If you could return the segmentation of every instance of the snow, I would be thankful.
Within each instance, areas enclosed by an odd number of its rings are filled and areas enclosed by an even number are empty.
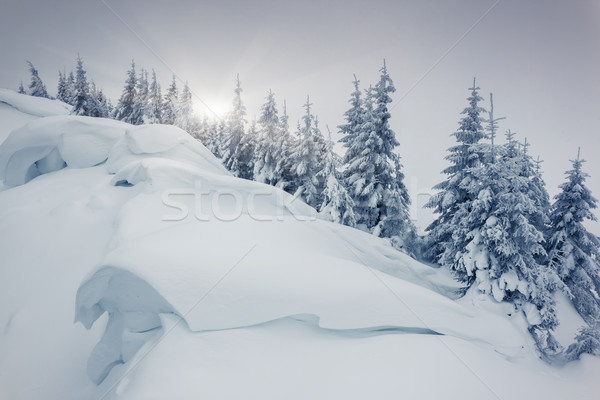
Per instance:
[[[523,314],[474,290],[456,301],[457,284],[445,270],[428,267],[393,249],[389,242],[357,230],[317,219],[312,208],[276,188],[231,177],[206,149],[178,129],[159,125],[135,127],[113,121],[80,117],[58,116],[37,119],[14,131],[0,149],[0,173],[10,187],[0,192],[0,394],[0,398],[30,399],[101,398],[105,399],[198,398],[300,399],[315,398],[550,398],[593,398],[600,388],[597,378],[600,360],[588,356],[560,368],[539,361]],[[561,320],[567,324],[557,337],[565,341],[578,327],[573,308],[559,301]],[[514,286],[512,278],[507,276],[504,284]]]
[[[40,97],[34,97],[23,94],[21,94],[9,89],[0,88],[0,102],[9,106],[25,114],[28,114],[37,117],[43,117],[59,115],[68,115],[71,109],[71,106],[63,102]]]
[[[107,159],[109,151],[118,139],[123,136],[128,125],[117,121],[76,116],[56,116],[36,119],[19,128],[14,130],[0,146],[0,179],[8,186],[15,186],[23,184],[44,173],[52,172],[67,166],[74,168],[81,168],[90,167],[103,162]]]

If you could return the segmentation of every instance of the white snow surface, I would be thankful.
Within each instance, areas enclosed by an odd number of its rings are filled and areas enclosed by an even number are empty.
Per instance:
[[[0,147],[0,175],[10,185],[0,195],[0,399],[199,399],[438,398],[596,399],[600,359],[587,357],[560,368],[539,361],[527,332],[525,316],[491,297],[472,291],[457,301],[454,294],[458,286],[444,270],[428,267],[393,249],[387,241],[350,228],[317,219],[313,209],[276,188],[232,177],[209,152],[180,129],[161,125],[136,127],[102,119],[62,116],[37,119],[14,131]],[[569,326],[561,327],[559,338],[567,342],[581,321],[565,299],[559,308]]]

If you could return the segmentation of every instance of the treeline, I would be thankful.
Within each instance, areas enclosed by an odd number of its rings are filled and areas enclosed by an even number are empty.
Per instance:
[[[489,112],[481,107],[483,100],[474,81],[457,131],[453,134],[457,143],[448,150],[449,167],[443,171],[448,177],[434,188],[438,191],[427,204],[437,215],[424,237],[418,237],[408,214],[409,198],[397,149],[399,144],[389,124],[391,96],[395,89],[384,62],[378,82],[363,90],[355,76],[344,123],[338,127],[345,153],[341,158],[334,151],[330,133],[323,136],[309,98],[304,105],[304,114],[294,130],[290,129],[285,100],[280,114],[273,91],[267,93],[258,119],[248,122],[239,77],[236,81],[231,112],[223,119],[200,118],[192,113],[192,95],[187,83],[179,93],[175,78],[163,96],[154,71],[149,82],[145,69],[137,73],[133,61],[121,96],[115,108],[93,83],[88,84],[82,62],[78,57],[75,73],[59,73],[58,98],[73,106],[73,114],[110,117],[134,124],[153,123],[174,124],[184,129],[210,149],[235,176],[279,187],[301,198],[327,219],[391,239],[394,246],[450,269],[464,285],[463,292],[473,291],[487,293],[499,302],[508,302],[525,317],[542,356],[547,360],[562,362],[579,358],[582,353],[600,354],[600,240],[582,225],[587,220],[596,220],[592,211],[598,204],[585,185],[586,174],[582,169],[583,160],[578,155],[554,203],[550,201],[541,172],[541,162],[530,157],[528,142],[518,143],[513,132],[508,130],[504,144],[498,144],[498,118],[494,117],[493,99],[491,95]],[[552,333],[559,324],[555,302],[556,292],[564,292],[586,323],[571,346],[565,349],[554,338]],[[35,69],[30,62],[31,79],[28,94],[49,97]]]
[[[452,270],[459,281],[465,283],[465,292],[470,289],[488,294],[499,302],[506,301],[512,303],[516,311],[524,313],[531,333],[540,351],[547,360],[563,362],[578,358],[582,352],[600,354],[600,258],[598,237],[588,232],[582,223],[586,220],[596,220],[590,209],[596,208],[597,202],[585,185],[586,174],[582,170],[583,161],[578,154],[555,202],[551,204],[541,173],[540,160],[534,161],[528,152],[529,142],[518,143],[513,132],[507,131],[505,144],[497,145],[498,118],[494,117],[493,98],[490,94],[490,112],[479,106],[483,100],[474,81],[467,107],[463,112],[458,131],[454,133],[456,145],[450,148],[446,158],[451,165],[443,171],[448,178],[434,187],[438,191],[426,206],[433,208],[438,216],[427,229],[425,252],[428,258]],[[586,323],[573,345],[564,350],[551,333],[559,325],[554,294],[559,291],[564,292]]]

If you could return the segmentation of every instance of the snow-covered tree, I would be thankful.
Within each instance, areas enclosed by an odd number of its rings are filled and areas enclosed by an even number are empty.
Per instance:
[[[172,82],[167,91],[164,97],[162,120],[164,124],[174,125],[176,121],[177,115],[178,93],[177,85],[175,76],[172,77]]]
[[[108,118],[111,113],[110,107],[107,99],[104,95],[102,89],[97,88],[93,80],[89,87],[88,106],[88,116],[97,117]]]
[[[585,181],[589,175],[582,170],[582,164],[586,161],[579,158],[579,151],[576,159],[572,161],[573,168],[566,172],[567,181],[560,185],[561,191],[556,197],[550,213],[551,229],[548,250],[549,250],[550,268],[556,272],[564,283],[575,307],[584,320],[591,326],[600,327],[600,239],[588,231],[583,224],[586,221],[597,221],[592,211],[597,207],[597,201],[586,186]]]
[[[360,134],[363,128],[364,120],[364,112],[362,94],[359,86],[360,82],[354,75],[354,80],[353,82],[355,90],[351,95],[349,102],[351,106],[344,114],[346,123],[337,127],[342,135],[341,141],[347,150],[344,156],[344,163],[349,163],[359,156],[355,152],[361,149],[356,144],[356,139]]]
[[[294,176],[294,186],[297,188],[295,194],[302,197],[305,202],[315,208],[319,208],[322,203],[322,194],[324,183],[319,173],[323,168],[323,162],[325,158],[326,148],[326,144],[318,126],[318,120],[311,112],[311,104],[308,95],[307,100],[304,106],[305,110],[305,114],[302,119],[304,123],[303,125],[298,124],[298,139],[290,157],[294,166],[293,172]]]
[[[127,73],[127,77],[123,91],[115,109],[115,119],[130,123],[134,123],[138,122],[137,117],[134,113],[135,103],[137,95],[136,87],[137,83],[137,78],[135,70],[135,62],[132,60],[131,67]]]
[[[21,94],[26,94],[23,84],[22,80],[18,88],[18,93]]]
[[[452,238],[455,228],[454,216],[464,203],[470,203],[478,197],[478,191],[467,190],[478,182],[473,175],[473,170],[485,162],[485,153],[479,141],[486,137],[482,124],[483,120],[482,113],[486,111],[478,104],[483,100],[478,93],[479,89],[473,80],[473,86],[469,89],[472,93],[468,98],[469,106],[462,111],[464,115],[459,124],[459,129],[452,135],[456,138],[457,144],[449,149],[449,153],[446,158],[452,164],[443,171],[449,178],[433,187],[438,191],[430,200],[426,206],[434,209],[438,216],[426,229],[429,233],[426,256],[437,261],[442,265],[447,265],[457,271],[456,254],[463,250],[461,246],[457,247]],[[467,278],[464,274],[461,278]]]
[[[341,176],[339,170],[341,162],[340,157],[333,151],[333,144],[330,133],[327,141],[325,157],[323,169],[318,173],[319,177],[324,181],[324,188],[322,194],[322,202],[319,208],[319,212],[322,217],[331,221],[349,226],[355,226],[356,222],[353,209],[354,207],[354,202],[341,181]]]
[[[256,120],[253,120],[247,132],[242,135],[237,151],[238,167],[238,171],[237,176],[244,179],[252,180],[254,177],[254,164],[255,160],[254,157],[259,135]]]
[[[575,342],[566,349],[565,354],[566,361],[571,361],[578,360],[582,354],[588,354],[600,356],[600,331],[590,327],[582,327],[575,338]]]
[[[259,126],[259,136],[256,151],[254,169],[254,178],[259,182],[275,186],[278,182],[276,168],[277,170],[278,157],[279,149],[277,148],[281,134],[281,130],[277,107],[273,93],[270,89],[266,98],[266,102],[262,105],[260,116],[258,120]]]
[[[178,98],[177,106],[176,111],[176,116],[175,125],[189,132],[190,128],[191,128],[193,111],[192,94],[187,81],[186,81],[182,90]]]
[[[367,91],[367,96],[364,106],[360,96],[359,83],[356,77],[354,83],[355,88],[350,101],[351,107],[345,114],[346,124],[339,127],[344,135],[342,139],[346,148],[345,160],[346,162],[345,179],[348,190],[355,203],[354,209],[358,225],[362,228],[384,237],[402,236],[413,230],[408,211],[409,197],[404,184],[398,155],[394,151],[399,144],[389,124],[390,114],[388,106],[392,101],[390,94],[394,92],[395,88],[389,75],[384,60],[379,82]]]
[[[287,106],[285,100],[284,100],[281,117],[279,119],[279,133],[276,148],[277,152],[275,156],[277,163],[275,170],[275,174],[278,187],[293,194],[297,189],[294,183],[294,175],[293,170],[295,166],[293,164],[292,153],[296,145],[296,138],[290,133],[289,126],[289,117],[287,113]]]
[[[31,76],[31,80],[29,86],[29,90],[28,94],[32,96],[38,97],[49,98],[46,88],[39,75],[38,71],[31,62],[27,60],[27,64],[29,65],[29,69]]]
[[[80,56],[78,54],[75,76],[75,81],[74,88],[75,94],[73,98],[73,108],[71,113],[76,115],[89,116],[91,108],[90,89],[86,76],[86,72],[83,67],[83,62]]]
[[[235,95],[233,101],[233,106],[232,110],[227,117],[227,121],[224,121],[225,135],[220,137],[224,139],[222,150],[223,163],[226,168],[236,176],[240,176],[240,169],[243,163],[246,169],[251,160],[241,160],[240,143],[244,134],[244,130],[246,110],[241,98],[242,89],[238,74],[236,81],[236,86],[234,90]],[[245,171],[243,174],[247,177],[249,172]]]
[[[71,98],[71,94],[67,78],[66,73],[59,71],[59,75],[57,89],[57,99],[66,103],[70,105]]]
[[[146,115],[148,114],[149,102],[149,85],[147,72],[142,68],[136,83],[136,87],[131,116],[129,122],[135,125],[140,125],[146,123]]]
[[[163,103],[160,84],[157,81],[156,74],[154,70],[152,72],[152,80],[149,89],[148,98],[148,107],[146,110],[147,113],[145,117],[146,121],[151,124],[158,124],[162,123]]]

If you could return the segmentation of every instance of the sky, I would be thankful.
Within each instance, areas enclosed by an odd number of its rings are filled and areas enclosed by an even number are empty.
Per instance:
[[[495,117],[507,117],[500,124],[501,133],[510,128],[520,140],[528,138],[531,154],[544,160],[543,168],[548,190],[554,196],[580,146],[589,177],[588,185],[597,198],[600,194],[600,4],[598,0],[526,0],[318,1],[288,2],[284,1],[102,0],[0,0],[0,87],[17,88],[20,81],[28,82],[27,58],[37,67],[51,94],[55,94],[58,70],[71,70],[79,53],[91,79],[116,103],[132,58],[139,67],[155,70],[164,89],[174,73],[181,84],[188,80],[199,110],[205,112],[203,102],[219,115],[227,111],[232,100],[236,74],[240,76],[249,119],[257,116],[269,88],[274,92],[280,107],[285,99],[292,127],[300,117],[308,94],[323,131],[329,126],[335,140],[339,137],[336,127],[343,122],[355,73],[364,88],[377,82],[384,58],[397,90],[393,96],[391,125],[400,143],[399,151],[412,197],[441,181],[447,148],[455,142],[451,134],[455,131],[475,76],[487,109],[490,91],[494,94]],[[595,234],[600,234],[599,222],[588,226]]]

